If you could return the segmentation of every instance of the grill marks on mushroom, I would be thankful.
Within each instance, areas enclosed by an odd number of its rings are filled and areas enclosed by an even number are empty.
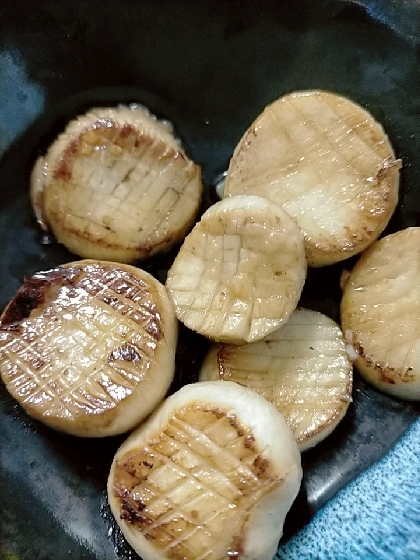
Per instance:
[[[255,196],[239,196],[225,199],[209,208],[185,240],[168,273],[166,284],[178,318],[188,327],[214,340],[237,344],[258,340],[277,329],[287,319],[296,306],[306,277],[306,264],[303,237],[295,222],[278,206],[265,199]]]
[[[254,450],[253,436],[246,436],[240,426],[235,426],[235,417],[217,408],[195,408],[183,409],[169,421],[160,438],[138,452],[123,458],[117,465],[115,478],[125,481],[114,486],[114,491],[121,503],[121,518],[142,530],[145,537],[154,541],[158,547],[169,552],[169,557],[188,556],[195,559],[215,557],[210,551],[228,523],[239,531],[246,518],[248,508],[277,483],[263,472],[267,462]],[[217,481],[216,488],[208,486],[208,480],[212,475]],[[232,547],[227,539],[223,546],[233,554]],[[223,439],[235,438],[231,449]],[[204,535],[198,530],[202,524],[207,528]],[[193,468],[194,474],[190,477],[188,468]],[[188,500],[187,504],[180,502],[182,497]],[[183,536],[176,539],[181,531]],[[211,434],[216,431],[216,437]]]
[[[253,194],[263,196],[282,206],[297,222],[305,237],[308,262],[309,266],[322,266],[342,260],[358,253],[375,241],[387,224],[397,204],[398,194],[400,160],[396,160],[392,147],[381,125],[365,110],[350,100],[332,93],[321,91],[303,91],[285,95],[268,106],[251,125],[235,149],[226,178],[224,195]]]
[[[420,272],[420,228],[412,227],[387,236],[378,241],[362,255],[345,282],[341,307],[341,318],[343,329],[348,335],[357,357],[354,363],[366,380],[382,391],[407,400],[420,400],[420,291],[418,279]]]
[[[36,216],[44,229],[51,229],[58,240],[74,253],[83,257],[128,262],[143,258],[170,247],[183,238],[195,220],[201,200],[202,188],[200,168],[189,160],[168,127],[158,121],[143,108],[130,109],[121,107],[113,109],[105,108],[95,109],[73,121],[54,143],[44,157],[39,158],[33,170],[31,182],[31,197]]]
[[[49,271],[36,274],[28,279],[4,312],[0,322],[0,372],[8,390],[29,414],[54,428],[82,436],[103,436],[121,433],[136,425],[151,412],[163,398],[173,378],[177,327],[175,317],[163,286],[147,273],[131,266],[105,262],[80,261]]]
[[[351,401],[352,381],[352,364],[346,353],[346,343],[338,325],[328,317],[316,311],[301,308],[294,311],[285,325],[261,341],[242,346],[222,345],[214,345],[209,352],[202,366],[199,380],[206,381],[219,379],[231,381],[250,387],[274,404],[283,415],[298,444],[300,451],[313,447],[331,433],[344,416]]]
[[[144,559],[220,560],[230,558],[270,560],[275,552],[286,514],[299,488],[301,473],[300,460],[296,445],[283,419],[274,407],[252,391],[233,383],[216,381],[187,386],[166,401],[162,407],[122,445],[113,462],[108,483],[108,495],[112,511],[128,541]]]

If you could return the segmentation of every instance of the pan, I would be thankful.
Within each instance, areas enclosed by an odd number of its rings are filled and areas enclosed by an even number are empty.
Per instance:
[[[27,275],[73,260],[74,256],[39,229],[30,206],[28,189],[31,166],[70,119],[94,106],[139,103],[148,107],[153,113],[172,122],[189,156],[202,167],[205,189],[202,211],[217,200],[215,189],[243,132],[268,103],[288,92],[305,89],[325,89],[341,94],[367,108],[384,127],[403,162],[400,202],[384,234],[410,226],[420,226],[419,46],[420,36],[420,3],[401,0],[320,1],[240,0],[102,0],[80,1],[46,0],[30,3],[24,0],[2,0],[0,9],[0,307],[4,308]],[[1,466],[0,477],[0,558],[6,560],[125,559],[138,557],[124,540],[111,516],[106,499],[106,481],[113,455],[124,438],[83,439],[56,433],[28,417],[0,385]],[[322,443],[302,455],[304,475],[301,491],[288,515],[283,542],[287,542],[341,489],[385,455],[420,414],[420,405],[391,398],[367,386],[355,372],[352,406],[338,428]],[[338,320],[341,264],[310,270],[301,303]],[[183,327],[178,348],[176,380],[170,391],[195,380],[208,343]],[[142,266],[162,280],[175,254],[171,253],[145,262]]]

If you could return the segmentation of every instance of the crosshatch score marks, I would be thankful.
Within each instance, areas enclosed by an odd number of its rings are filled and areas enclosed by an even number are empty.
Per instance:
[[[187,157],[179,142],[173,136],[172,129],[141,107],[96,108],[70,122],[65,130],[54,142],[46,154],[37,160],[32,174],[31,191],[34,210],[40,224],[45,229],[51,229],[58,240],[74,253],[83,257],[128,262],[143,258],[172,245],[183,238],[195,219],[202,195],[201,168]]]
[[[120,517],[133,527],[137,528],[149,540],[169,559],[206,560],[216,560],[241,557],[241,534],[250,509],[263,496],[281,482],[269,460],[262,455],[251,432],[239,424],[235,415],[217,407],[196,405],[185,407],[177,411],[159,434],[152,438],[141,448],[127,453],[117,462],[114,477],[114,493],[119,503]]]
[[[305,237],[309,266],[321,266],[342,260],[363,250],[375,240],[386,226],[395,208],[398,198],[399,172],[402,162],[396,158],[384,129],[366,110],[348,99],[326,91],[299,91],[281,97],[266,108],[254,121],[237,146],[231,160],[225,184],[224,195],[253,194],[263,196],[282,206],[297,222]]]
[[[33,309],[23,308],[24,316],[20,318],[14,302],[9,305],[13,314],[6,309],[0,324],[0,366],[3,379],[12,395],[30,412],[61,418],[73,418],[79,414],[100,416],[104,412],[113,410],[122,401],[134,393],[147,374],[159,341],[163,336],[161,317],[157,304],[159,300],[154,287],[132,273],[107,265],[90,265],[54,270],[27,279],[21,291],[21,297],[32,281],[32,293],[37,290],[36,297],[32,299]]]

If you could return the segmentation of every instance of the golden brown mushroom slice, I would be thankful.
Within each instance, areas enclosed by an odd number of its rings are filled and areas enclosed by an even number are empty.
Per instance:
[[[27,278],[0,318],[0,373],[8,391],[30,415],[51,427],[79,436],[100,437],[122,433],[134,427],[148,415],[164,398],[174,376],[174,357],[177,338],[177,322],[164,286],[147,273],[129,265],[96,261],[77,261],[49,271],[37,273]]]
[[[285,322],[297,305],[306,277],[306,263],[303,237],[297,225],[282,208],[259,196],[238,196],[222,200],[209,208],[186,238],[168,273],[166,284],[178,318],[188,327],[213,340],[236,344],[241,344],[261,339]]]
[[[234,381],[242,385],[250,387],[274,404],[283,415],[297,442],[301,452],[320,442],[332,432],[344,416],[351,401],[352,383],[352,364],[346,352],[346,343],[340,328],[333,320],[321,313],[309,309],[299,308],[294,311],[286,323],[276,331],[260,341],[241,346],[221,344],[214,345],[207,354],[200,372],[199,381],[221,380]]]
[[[230,163],[224,187],[224,195],[253,194],[265,197],[282,206],[297,222],[305,237],[307,257],[309,266],[324,266],[347,258],[360,252],[376,240],[387,224],[397,204],[401,161],[397,160],[388,138],[381,125],[363,108],[342,96],[324,91],[299,91],[281,97],[266,108],[252,124],[237,145]]]
[[[420,228],[412,227],[387,236],[378,241],[361,256],[345,282],[341,306],[341,315],[342,327],[348,341],[354,348],[355,365],[366,380],[380,390],[400,398],[410,400],[420,400],[420,245]]]
[[[52,231],[58,240],[74,253],[83,257],[124,262],[132,262],[169,248],[175,243],[181,241],[194,222],[200,205],[202,192],[201,171],[186,155],[168,125],[159,121],[142,107],[96,108],[72,121],[52,145],[45,156],[40,157],[36,163],[31,178],[31,199],[37,219],[43,228]]]
[[[230,558],[245,560],[271,560],[276,552],[285,517],[299,490],[302,474],[299,451],[285,420],[273,405],[252,390],[231,382],[214,381],[186,386],[166,400],[154,414],[124,442],[115,455],[108,481],[108,499],[112,512],[124,535],[143,560],[226,560]]]

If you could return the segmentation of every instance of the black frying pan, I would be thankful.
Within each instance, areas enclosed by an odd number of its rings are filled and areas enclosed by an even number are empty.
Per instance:
[[[28,195],[28,178],[33,162],[71,118],[95,105],[138,102],[173,122],[190,156],[202,165],[206,187],[204,207],[215,201],[214,184],[225,169],[237,141],[264,106],[279,96],[296,89],[328,89],[344,95],[366,107],[383,124],[403,164],[400,204],[385,234],[409,226],[420,226],[420,87],[419,76],[420,6],[413,0],[308,1],[236,0],[52,1],[2,0],[0,7],[0,179],[0,308],[4,307],[19,286],[24,276],[75,259],[63,248],[42,235],[31,212]],[[135,558],[112,519],[106,502],[105,487],[109,466],[122,437],[103,440],[83,440],[53,432],[28,417],[8,395],[1,384],[0,559],[38,560]],[[338,429],[318,447],[303,454],[304,480],[301,492],[287,519],[285,539],[309,520],[312,515],[344,485],[385,453],[419,414],[420,408],[375,392],[356,376],[353,403]],[[343,264],[310,272],[301,303],[338,319],[339,277]],[[177,358],[177,378],[172,390],[194,380],[207,343],[183,328]],[[146,263],[144,267],[162,279],[173,255],[168,255]]]

